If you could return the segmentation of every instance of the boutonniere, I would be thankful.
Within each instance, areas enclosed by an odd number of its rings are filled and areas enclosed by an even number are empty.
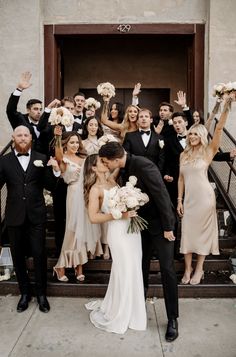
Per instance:
[[[169,125],[173,125],[173,120],[171,119],[169,119],[168,122]]]
[[[163,148],[165,144],[164,145],[164,140],[160,140],[159,138],[159,146],[162,150]]]
[[[43,162],[42,160],[36,160],[32,163],[37,167],[44,167]]]

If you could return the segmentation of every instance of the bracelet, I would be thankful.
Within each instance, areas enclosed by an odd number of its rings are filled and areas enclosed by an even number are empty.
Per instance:
[[[182,201],[182,199],[183,198],[179,197],[178,196],[177,201]]]

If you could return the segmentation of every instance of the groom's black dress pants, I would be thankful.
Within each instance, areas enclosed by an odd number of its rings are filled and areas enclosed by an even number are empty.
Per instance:
[[[178,293],[177,278],[174,265],[174,242],[175,241],[171,242],[164,238],[157,235],[151,234],[148,230],[142,231],[142,247],[143,253],[142,266],[143,272],[144,288],[146,292],[148,288],[148,281],[150,265],[150,261],[152,256],[153,248],[157,252],[159,260],[160,266],[164,297],[168,320],[178,318]]]

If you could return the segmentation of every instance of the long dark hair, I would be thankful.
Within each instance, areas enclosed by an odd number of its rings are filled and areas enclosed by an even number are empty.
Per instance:
[[[84,185],[84,196],[85,204],[86,208],[88,206],[89,198],[89,194],[92,186],[95,184],[97,176],[93,168],[97,164],[98,154],[92,154],[87,157],[84,163],[84,175],[83,179]]]
[[[82,138],[85,139],[87,139],[88,135],[88,125],[91,120],[94,119],[97,121],[98,125],[98,129],[97,134],[96,133],[98,139],[104,134],[103,131],[101,123],[99,122],[97,118],[93,117],[89,117],[91,118],[87,118],[85,122],[84,122]]]
[[[82,140],[78,132],[74,131],[70,131],[66,132],[65,130],[62,135],[62,145],[63,149],[65,149],[67,144],[72,136],[76,136],[78,138],[79,142],[79,149],[77,153],[78,156],[87,156],[86,152],[83,146]]]
[[[118,123],[122,123],[122,122],[124,118],[124,106],[123,104],[119,102],[115,102],[114,104],[113,102],[111,106],[112,108],[112,105],[116,105],[116,109],[118,112]],[[109,120],[112,120],[111,113],[109,116]],[[110,109],[111,112],[111,108]]]

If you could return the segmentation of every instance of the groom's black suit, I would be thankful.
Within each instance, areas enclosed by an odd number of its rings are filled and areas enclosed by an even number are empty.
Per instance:
[[[129,155],[128,153],[125,167],[122,175],[122,179],[125,183],[132,174],[138,178],[137,186],[144,192],[149,195],[149,202],[139,209],[139,215],[148,221],[148,229],[142,231],[143,267],[143,273],[145,292],[148,288],[148,279],[151,257],[153,248],[157,249],[160,265],[163,288],[168,320],[178,318],[178,296],[177,279],[174,264],[174,241],[169,241],[163,237],[163,231],[173,231],[175,224],[175,217],[169,196],[159,170],[154,163],[148,159],[141,156]]]
[[[14,151],[0,158],[0,186],[6,183],[7,187],[7,197],[5,213],[5,219],[8,231],[11,246],[14,265],[21,294],[31,295],[25,259],[29,247],[34,260],[36,288],[36,294],[40,296],[46,294],[46,270],[45,237],[46,210],[43,192],[44,185],[48,190],[55,184],[51,169],[46,166],[47,162],[46,156],[35,151],[31,151],[29,164],[26,171],[24,171]],[[42,160],[43,167],[36,166],[35,160]]]

